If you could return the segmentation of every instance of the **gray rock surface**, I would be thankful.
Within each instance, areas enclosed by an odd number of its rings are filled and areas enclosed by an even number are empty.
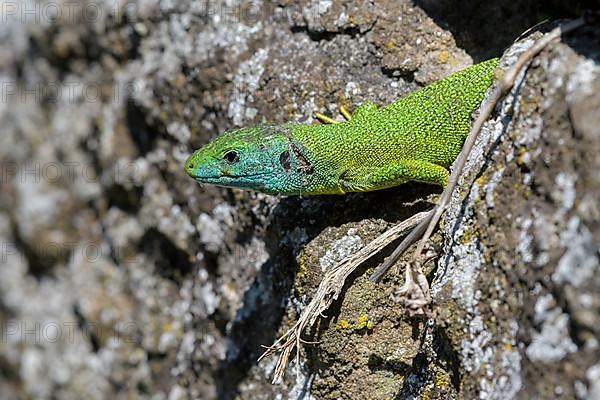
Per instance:
[[[547,15],[570,16],[577,5],[548,7],[544,2],[504,1],[483,9],[470,2],[388,1],[169,2],[147,1],[120,3],[108,1],[72,2],[2,3],[0,30],[0,160],[2,167],[0,194],[0,392],[3,399],[100,399],[105,398],[196,399],[600,398],[598,243],[600,239],[600,181],[598,27],[589,27],[548,48],[531,64],[514,97],[507,98],[487,125],[452,206],[445,215],[442,232],[433,238],[442,250],[437,262],[427,266],[434,294],[431,320],[411,319],[395,301],[394,291],[403,281],[399,270],[375,286],[366,278],[383,256],[370,261],[352,276],[341,298],[305,338],[320,344],[304,346],[298,376],[291,369],[280,385],[269,384],[276,360],[256,361],[262,351],[293,323],[310,298],[328,266],[367,243],[394,223],[431,206],[439,189],[416,183],[377,193],[324,197],[277,197],[197,185],[184,174],[181,164],[190,152],[224,130],[268,120],[311,122],[314,110],[335,115],[342,104],[352,107],[366,100],[383,104],[472,63],[503,52],[522,31]],[[503,62],[528,44],[527,39],[511,48]]]

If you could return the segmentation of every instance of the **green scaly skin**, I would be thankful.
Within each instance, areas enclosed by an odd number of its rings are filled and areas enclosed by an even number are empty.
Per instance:
[[[470,128],[471,114],[482,102],[485,92],[491,84],[499,59],[495,58],[472,66],[422,88],[379,110],[371,101],[364,103],[356,109],[350,121],[330,124],[265,124],[224,133],[191,155],[185,165],[186,173],[199,182],[255,190],[271,194],[338,194],[384,189],[410,181],[421,181],[445,186],[449,175],[448,169],[459,153]]]

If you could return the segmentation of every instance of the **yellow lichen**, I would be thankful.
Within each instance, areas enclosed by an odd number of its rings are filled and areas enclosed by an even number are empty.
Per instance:
[[[350,329],[351,325],[349,321],[342,319],[343,320],[339,320],[336,325],[336,328],[340,330],[345,330]]]
[[[435,376],[435,386],[437,387],[448,386],[450,383],[450,379],[448,375],[449,374],[441,373],[436,373]]]
[[[339,320],[336,324],[336,328],[340,330],[349,330],[360,331],[365,329],[371,330],[374,326],[373,322],[369,320],[368,314],[361,314],[358,318],[355,324],[353,324],[347,320],[343,319]]]
[[[445,50],[441,50],[438,56],[438,62],[442,64],[444,64],[449,61],[448,60],[450,56],[449,52]]]
[[[479,234],[478,230],[475,226],[474,228],[465,230],[459,240],[461,244],[466,244],[471,243],[477,238]]]
[[[309,272],[309,266],[307,265],[310,261],[306,255],[302,255],[302,256],[298,258],[298,269],[296,273],[294,283],[294,287],[298,295],[301,296],[305,293],[304,286],[306,283]]]
[[[358,317],[357,323],[355,327],[356,330],[361,330],[365,328],[370,329],[372,328],[372,323],[370,323],[369,319],[367,314],[363,314]],[[369,328],[369,327],[369,322],[371,326],[371,328]]]
[[[487,182],[487,177],[484,175],[482,175],[476,179],[475,182],[477,185],[481,187],[482,186]]]

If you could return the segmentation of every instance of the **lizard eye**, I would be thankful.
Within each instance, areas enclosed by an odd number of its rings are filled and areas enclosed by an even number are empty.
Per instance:
[[[239,155],[236,151],[232,150],[231,150],[224,153],[223,158],[228,164],[232,164],[238,162],[239,160]]]

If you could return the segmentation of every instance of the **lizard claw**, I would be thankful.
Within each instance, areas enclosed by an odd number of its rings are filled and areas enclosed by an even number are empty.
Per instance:
[[[422,270],[422,266],[428,261],[436,255],[435,251],[432,247],[428,246],[418,258],[406,264],[405,273],[405,282],[395,293],[393,299],[404,304],[408,312],[411,317],[419,315],[428,315],[430,311],[426,308],[431,302],[431,297],[429,284],[425,275]]]

